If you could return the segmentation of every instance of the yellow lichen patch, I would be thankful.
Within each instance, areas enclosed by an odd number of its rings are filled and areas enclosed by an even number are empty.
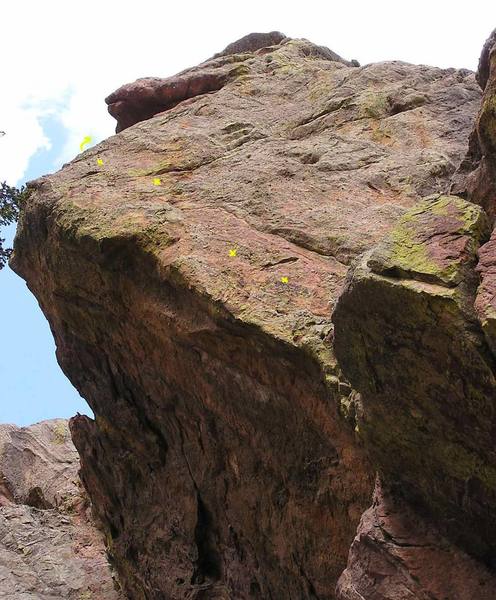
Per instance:
[[[395,141],[393,137],[389,132],[387,126],[381,121],[373,121],[371,128],[371,138],[374,142],[379,144],[388,146],[393,145]]]
[[[360,116],[364,118],[370,117],[368,118],[378,119],[387,115],[390,108],[390,103],[386,93],[379,91],[372,91],[374,90],[363,93],[360,97],[359,105],[360,107]]]
[[[427,199],[419,203],[403,215],[384,243],[372,254],[369,264],[373,271],[403,277],[412,277],[445,285],[456,285],[460,280],[462,271],[467,261],[474,261],[477,248],[488,231],[488,222],[485,214],[480,207],[454,196],[440,196]]]
[[[486,463],[475,454],[461,445],[453,442],[448,444],[444,440],[443,443],[439,443],[432,451],[438,455],[446,466],[450,476],[467,481],[469,478],[476,477],[488,488],[492,490],[496,490],[496,469],[491,465]]]
[[[335,90],[335,84],[327,72],[317,73],[317,77],[313,77],[308,87],[309,91],[308,97],[311,102],[315,103],[322,99],[327,100]]]
[[[68,435],[67,429],[63,422],[58,422],[55,426],[53,430],[53,435],[52,440],[54,444],[62,445],[66,442]]]
[[[479,118],[478,131],[487,153],[496,153],[496,90],[491,93],[486,93],[482,106]]]

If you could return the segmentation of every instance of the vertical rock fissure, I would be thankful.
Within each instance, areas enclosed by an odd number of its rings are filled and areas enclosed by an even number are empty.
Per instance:
[[[293,559],[299,571],[300,575],[306,584],[308,594],[310,599],[315,600],[319,600],[319,597],[316,592],[315,588],[313,584],[309,578],[302,565],[297,559],[297,558],[293,553]]]
[[[191,583],[194,584],[203,584],[209,581],[218,581],[221,577],[222,573],[220,556],[216,548],[214,531],[212,518],[202,499],[197,489],[197,522],[194,534],[195,542],[197,547],[198,555]]]
[[[181,451],[183,457],[189,474],[196,493],[197,509],[197,520],[194,532],[194,539],[197,550],[197,559],[195,562],[195,568],[191,580],[191,584],[202,585],[209,582],[214,582],[220,580],[222,575],[221,558],[217,548],[215,532],[212,516],[208,510],[204,502],[192,471],[190,463],[185,452],[184,443],[184,433],[180,420],[175,414],[174,417],[179,431]]]

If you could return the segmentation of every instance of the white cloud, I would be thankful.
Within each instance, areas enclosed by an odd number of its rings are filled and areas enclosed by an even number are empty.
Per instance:
[[[85,135],[91,135],[95,142],[111,134],[116,124],[106,111],[104,97],[123,83],[148,75],[167,76],[205,59],[232,41],[249,32],[278,29],[293,37],[305,37],[317,43],[326,45],[346,58],[356,58],[362,63],[394,59],[438,65],[475,68],[482,44],[496,22],[495,7],[486,0],[473,0],[468,8],[466,2],[421,0],[414,3],[393,3],[388,0],[341,2],[322,0],[304,3],[252,0],[248,2],[193,2],[174,3],[161,0],[145,0],[131,5],[115,0],[86,0],[80,3],[57,0],[18,0],[2,4],[2,50],[11,60],[2,59],[2,93],[0,97],[0,129],[8,133],[0,139],[0,178],[13,183],[22,178],[30,158],[37,150],[48,147],[49,142],[42,130],[41,119],[48,114],[56,114],[67,129],[68,139],[60,158],[60,163],[69,160],[79,152],[79,143]]]
[[[30,157],[37,151],[44,148],[50,150],[50,142],[44,133],[40,122],[41,112],[35,107],[27,109],[20,106],[6,106],[2,103],[0,107],[1,115],[0,125],[7,134],[0,139],[0,181],[6,180],[12,184],[21,179],[27,168]]]

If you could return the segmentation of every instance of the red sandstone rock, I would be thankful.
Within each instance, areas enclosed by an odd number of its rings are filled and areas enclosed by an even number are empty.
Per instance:
[[[377,480],[372,506],[363,515],[351,548],[347,567],[340,579],[337,588],[337,600],[494,600],[496,596],[496,576],[448,542],[433,525],[421,518],[403,501],[391,497]]]
[[[241,53],[252,53],[262,48],[266,48],[280,44],[286,37],[285,35],[277,31],[273,31],[268,33],[251,33],[230,44],[222,51],[214,55],[214,58]]]
[[[273,47],[285,41],[292,41],[279,32],[252,33],[229,45],[221,52],[215,55],[208,62],[169,78],[144,78],[122,86],[106,98],[109,113],[117,120],[116,133],[141,121],[148,119],[157,114],[172,108],[180,103],[206,93],[220,90],[229,81],[247,74],[242,64],[249,58],[249,54],[262,49],[269,53]],[[327,48],[309,44],[303,48],[314,56],[349,65],[352,65]]]
[[[123,86],[106,98],[109,112],[118,122],[116,133],[140,121],[150,118],[156,114],[174,107],[180,102],[202,94],[218,90],[225,84],[229,75],[229,70],[225,69],[220,72],[203,73],[196,75],[186,75],[168,79],[151,78],[139,79],[135,82]]]
[[[480,58],[477,79],[484,91],[484,95],[474,129],[470,138],[469,150],[458,172],[454,178],[452,189],[453,193],[460,193],[473,202],[484,207],[491,219],[495,219],[496,213],[496,114],[496,29],[488,39],[485,44]]]
[[[490,241],[483,245],[479,252],[479,261],[477,270],[481,278],[481,282],[478,291],[475,306],[485,334],[488,342],[496,356],[496,231],[493,231]]]
[[[443,197],[438,201],[424,201],[408,211],[376,249],[364,254],[354,265],[334,312],[334,348],[340,365],[351,384],[360,394],[358,428],[375,464],[388,485],[401,493],[435,521],[438,529],[467,551],[491,564],[496,550],[496,524],[490,507],[496,508],[496,451],[494,446],[496,385],[496,368],[474,308],[478,279],[475,270],[479,246],[488,238],[488,221],[481,208],[458,197]]]
[[[484,206],[494,221],[496,210],[496,29],[485,43],[480,59],[477,78],[484,91],[482,103],[470,143],[470,150],[458,177],[466,189],[467,197],[473,201]],[[486,339],[493,352],[496,352],[496,233],[494,229],[491,238],[479,251],[479,263],[476,269],[481,278],[475,303],[475,308],[482,325]]]
[[[77,453],[71,441],[66,420],[59,419],[21,428],[11,425],[0,425],[0,597],[5,600],[117,600],[122,597],[115,589],[101,534],[97,530],[90,515],[89,504],[78,477],[79,462]]]
[[[444,193],[466,150],[466,143],[480,100],[480,89],[470,72],[389,62],[355,68],[305,40],[286,40],[273,47],[216,58],[166,81],[150,80],[128,86],[111,97],[122,132],[82,154],[56,174],[33,181],[18,233],[12,266],[28,281],[53,329],[61,366],[95,411],[96,420],[78,416],[70,426],[80,454],[82,477],[107,536],[109,550],[129,598],[151,600],[265,599],[331,600],[362,513],[369,506],[376,471],[360,436],[360,397],[343,375],[334,354],[331,312],[345,285],[349,265],[362,253],[376,246],[402,215],[425,195]],[[456,269],[472,268],[480,236],[469,226],[471,237],[463,247],[456,245]],[[211,93],[203,84],[215,75],[223,85]],[[442,478],[427,469],[433,487],[443,486]],[[105,154],[104,169],[95,169],[95,157]],[[389,305],[379,297],[377,312]],[[399,320],[406,305],[397,303]],[[360,309],[371,311],[366,299]]]
[[[479,61],[478,70],[476,74],[476,78],[482,89],[484,90],[487,84],[488,80],[490,76],[491,66],[491,54],[496,44],[496,30],[494,30],[486,41],[483,48]]]

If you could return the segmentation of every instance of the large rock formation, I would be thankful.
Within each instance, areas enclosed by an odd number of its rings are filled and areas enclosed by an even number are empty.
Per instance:
[[[359,67],[309,41],[258,35],[235,44],[201,65],[166,80],[148,78],[123,87],[106,99],[121,133],[86,151],[56,174],[31,182],[16,241],[12,264],[37,297],[54,333],[60,365],[94,410],[96,420],[77,416],[70,427],[81,458],[82,477],[107,536],[108,549],[129,599],[332,599],[362,513],[370,506],[377,467],[388,493],[397,500],[399,483],[416,503],[408,523],[435,517],[441,525],[422,524],[419,539],[434,535],[487,560],[491,550],[494,458],[492,453],[493,359],[473,311],[476,251],[489,235],[489,220],[483,209],[449,193],[452,177],[462,161],[482,95],[472,72],[389,62]],[[348,568],[337,589],[342,598],[364,598],[350,574],[368,569],[354,541]],[[486,597],[496,596],[493,575],[452,546],[470,581],[484,581]],[[445,589],[423,573],[418,586],[426,598],[441,600]],[[410,599],[391,584],[389,597],[380,591],[370,598]],[[374,540],[394,562],[404,561],[379,539]],[[461,519],[459,538],[454,536],[452,519]],[[336,351],[331,318],[336,301]],[[361,255],[350,279],[346,280],[350,264]],[[459,600],[469,600],[467,589],[459,586]],[[432,546],[438,566],[447,562]],[[359,532],[371,531],[364,515]]]
[[[5,600],[118,600],[122,597],[116,590],[104,548],[102,537],[93,524],[89,512],[89,504],[78,477],[79,459],[71,440],[67,420],[57,419],[22,428],[11,425],[0,425],[0,597]]]
[[[496,195],[485,193],[496,185],[496,145],[490,140],[495,140],[496,58],[493,34],[484,48],[480,65],[490,64],[488,76],[478,76],[485,85],[483,100],[471,141],[469,158],[477,147],[478,161],[467,178],[466,200],[455,196],[442,196],[425,200],[406,212],[384,240],[355,263],[333,316],[335,327],[335,349],[339,363],[352,385],[360,393],[359,427],[372,457],[388,485],[436,521],[438,527],[456,543],[494,568],[496,564],[496,523],[493,515],[496,508],[496,403],[495,306],[494,293],[496,289],[494,216]],[[471,163],[465,160],[462,171]]]
[[[363,515],[350,551],[348,565],[338,582],[337,593],[338,600],[459,600],[464,599],[495,600],[496,579],[482,565],[466,555],[442,536],[435,527],[418,516],[405,501],[392,498],[378,480],[374,494],[373,504]]]
[[[492,219],[496,217],[496,204],[494,200],[496,196],[496,130],[495,126],[496,114],[496,29],[490,36],[484,45],[479,62],[477,79],[484,92],[483,98],[476,125],[470,137],[469,150],[452,185],[453,191],[468,198],[473,202],[482,205]]]

